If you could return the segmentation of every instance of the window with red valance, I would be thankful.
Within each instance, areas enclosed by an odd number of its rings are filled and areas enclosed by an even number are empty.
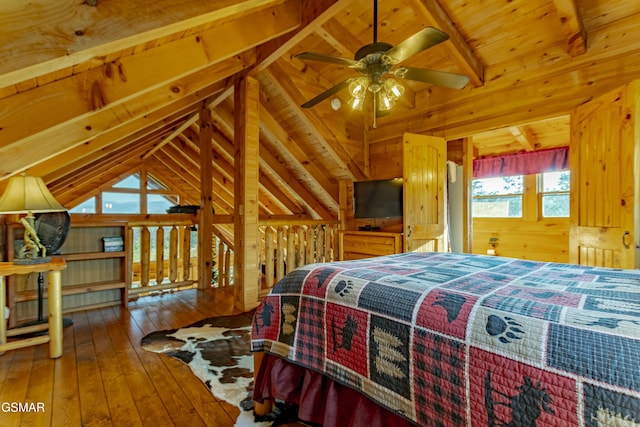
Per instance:
[[[557,148],[511,154],[499,156],[479,158],[473,161],[473,174],[474,178],[480,178],[499,177],[519,175],[527,175],[555,171],[567,170],[569,167],[569,156],[568,147]]]

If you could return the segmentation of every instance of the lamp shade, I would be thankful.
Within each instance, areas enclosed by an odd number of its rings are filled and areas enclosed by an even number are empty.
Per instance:
[[[24,175],[11,177],[5,191],[0,199],[0,213],[52,212],[65,211],[66,209],[57,202],[46,186],[42,178]]]

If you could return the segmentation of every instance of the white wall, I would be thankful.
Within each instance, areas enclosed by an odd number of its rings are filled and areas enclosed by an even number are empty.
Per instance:
[[[452,252],[463,252],[463,166],[455,166],[456,174],[455,172],[456,178],[455,182],[451,182],[452,177],[450,175],[448,184],[449,196],[450,240]]]

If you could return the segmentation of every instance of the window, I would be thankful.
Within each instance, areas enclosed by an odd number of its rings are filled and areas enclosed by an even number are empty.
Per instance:
[[[522,175],[515,176],[477,179],[472,181],[472,216],[476,218],[491,217],[522,217],[524,182]]]
[[[166,213],[167,209],[174,205],[179,204],[179,197],[152,176],[146,173],[146,190],[143,186],[140,173],[135,173],[118,182],[111,187],[100,194],[101,206],[97,206],[96,197],[92,197],[71,209],[70,212],[75,213],[129,214],[150,213],[148,214]],[[146,207],[142,202],[141,193],[144,189],[146,192]]]
[[[570,171],[558,171],[539,174],[539,191],[541,202],[541,215],[543,218],[552,217],[570,217]]]
[[[71,209],[70,210],[71,213],[92,214],[96,214],[96,201],[95,197],[90,197],[92,198],[88,199],[80,204]]]

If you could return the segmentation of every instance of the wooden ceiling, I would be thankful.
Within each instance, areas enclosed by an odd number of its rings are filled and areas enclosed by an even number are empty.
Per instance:
[[[181,196],[181,204],[200,204],[200,166],[198,112],[203,104],[211,108],[214,125],[212,144],[214,205],[217,213],[233,212],[234,80],[248,74],[260,83],[260,205],[262,215],[298,215],[311,218],[337,218],[339,179],[360,180],[383,175],[384,163],[367,154],[394,150],[405,131],[443,136],[449,140],[471,137],[478,156],[568,145],[570,110],[607,90],[640,77],[640,3],[635,0],[512,0],[496,1],[438,0],[379,0],[378,39],[395,45],[428,25],[439,28],[451,38],[408,59],[402,65],[466,74],[472,79],[462,91],[403,80],[406,92],[391,113],[379,118],[374,129],[371,113],[350,111],[346,90],[336,94],[342,105],[335,111],[327,99],[311,109],[299,108],[302,103],[355,73],[345,66],[295,59],[294,55],[307,51],[352,58],[357,49],[372,41],[373,4],[371,0],[222,0],[205,2],[197,0],[37,0],[26,2],[0,1],[0,191],[10,176],[24,172],[43,177],[58,200],[70,208],[137,170],[146,170]]]

